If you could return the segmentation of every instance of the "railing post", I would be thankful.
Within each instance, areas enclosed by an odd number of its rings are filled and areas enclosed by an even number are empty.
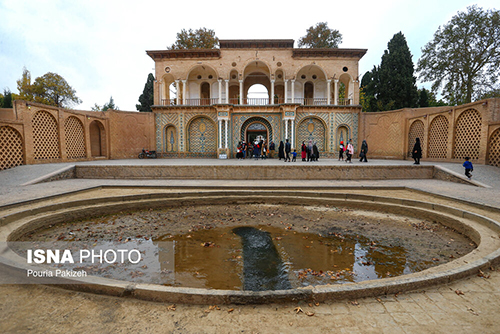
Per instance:
[[[327,80],[327,105],[330,105],[331,101],[331,80]]]

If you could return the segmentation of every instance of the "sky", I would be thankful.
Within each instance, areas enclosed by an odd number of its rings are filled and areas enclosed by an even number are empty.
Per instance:
[[[434,0],[406,1],[401,0],[315,1],[271,1],[267,0],[239,1],[191,1],[67,0],[0,0],[0,90],[7,88],[14,93],[18,93],[16,81],[21,78],[24,66],[30,71],[32,80],[50,71],[61,75],[75,90],[82,103],[73,108],[88,111],[95,104],[102,105],[108,102],[111,96],[120,110],[135,111],[149,73],[154,73],[154,61],[146,54],[146,50],[164,50],[175,42],[176,34],[183,29],[196,29],[202,27],[213,29],[218,39],[295,39],[295,48],[299,39],[305,35],[308,28],[319,22],[327,22],[330,29],[338,29],[344,38],[340,48],[368,49],[367,53],[360,61],[360,77],[375,66],[380,65],[382,55],[390,39],[400,31],[404,34],[416,65],[421,53],[421,48],[431,40],[438,27],[445,24],[457,13],[474,4],[487,9],[500,7],[498,1]],[[418,87],[430,87],[429,83],[418,83]]]

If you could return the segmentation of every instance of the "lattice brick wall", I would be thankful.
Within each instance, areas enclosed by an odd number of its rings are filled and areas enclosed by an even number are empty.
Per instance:
[[[194,120],[190,123],[188,131],[189,131],[189,152],[195,153],[216,152],[217,150],[216,143],[217,145],[217,133],[215,124],[209,119],[204,117],[201,117]]]
[[[33,125],[34,154],[34,159],[55,159],[60,158],[59,142],[58,135],[57,121],[50,113],[43,111],[39,111],[34,116],[32,121]]]
[[[500,129],[496,129],[498,130],[494,131],[490,138],[488,164],[495,166],[500,167]]]
[[[460,114],[457,120],[455,130],[455,137],[453,158],[462,159],[465,157],[469,157],[473,160],[479,158],[479,153],[482,118],[478,111],[474,109],[468,109]]]
[[[429,142],[428,157],[431,158],[446,158],[447,154],[448,130],[449,124],[448,119],[444,116],[440,115],[433,119],[429,127],[429,133],[428,138]]]
[[[418,120],[415,120],[411,125],[409,130],[408,139],[408,157],[412,157],[412,150],[417,138],[421,139],[420,140],[422,149],[425,147],[424,136],[424,125],[422,121]]]
[[[311,140],[316,143],[317,147],[320,152],[325,152],[325,140],[326,138],[325,127],[322,122],[315,118],[309,118],[302,121],[299,125],[297,131],[297,137],[296,147],[299,149],[302,144],[303,140],[307,145],[310,139]]]
[[[65,132],[67,153],[67,157],[71,159],[78,158],[86,158],[86,149],[84,135],[84,131],[83,126],[81,122],[78,118],[71,116],[66,119],[64,126]]]
[[[23,157],[23,144],[21,135],[14,129],[8,126],[0,126],[0,170],[11,168],[17,166],[22,165],[24,160]]]

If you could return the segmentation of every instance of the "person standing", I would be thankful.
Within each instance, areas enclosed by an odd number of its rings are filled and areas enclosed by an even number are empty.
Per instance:
[[[318,161],[319,157],[319,151],[317,147],[316,142],[314,142],[313,145],[313,151],[314,157],[314,161]]]
[[[247,148],[247,144],[244,140],[242,143],[242,159],[245,159],[246,158]]]
[[[414,164],[418,165],[420,164],[420,160],[422,156],[422,151],[420,141],[420,140],[417,136],[412,152],[412,157],[414,160],[415,161]]]
[[[238,144],[236,157],[238,160],[243,159],[242,143],[241,142]]]
[[[302,142],[301,151],[301,155],[302,161],[306,161],[307,153],[307,146],[306,146],[304,141]]]
[[[270,151],[269,156],[270,158],[274,158],[275,144],[271,139],[271,141],[269,145],[269,153]]]
[[[361,147],[360,154],[360,162],[367,162],[367,158],[368,146],[366,140],[363,140]]]
[[[260,155],[260,149],[261,149],[258,141],[256,140],[255,139],[254,146],[253,155],[256,160],[259,159]]]
[[[341,140],[339,147],[339,160],[338,158],[339,162],[341,159],[343,162],[344,158],[344,150],[345,150],[344,146],[344,142],[342,141]]]
[[[312,140],[309,140],[307,147],[307,162],[308,162],[312,160],[313,153],[313,149]]]
[[[353,154],[354,154],[354,149],[352,144],[352,140],[349,140],[347,146],[346,153],[347,157],[346,162],[352,163],[351,159]]]
[[[291,145],[288,139],[286,139],[285,148],[285,162],[289,162],[291,161],[290,156],[291,149]]]
[[[285,158],[284,151],[284,146],[283,141],[280,141],[279,147],[278,150],[278,154],[279,160],[283,159]]]

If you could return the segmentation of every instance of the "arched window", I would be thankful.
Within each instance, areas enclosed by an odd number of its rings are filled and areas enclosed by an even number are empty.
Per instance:
[[[249,88],[247,96],[247,104],[254,105],[265,105],[269,103],[269,93],[267,89],[264,85],[260,84],[254,84]]]

